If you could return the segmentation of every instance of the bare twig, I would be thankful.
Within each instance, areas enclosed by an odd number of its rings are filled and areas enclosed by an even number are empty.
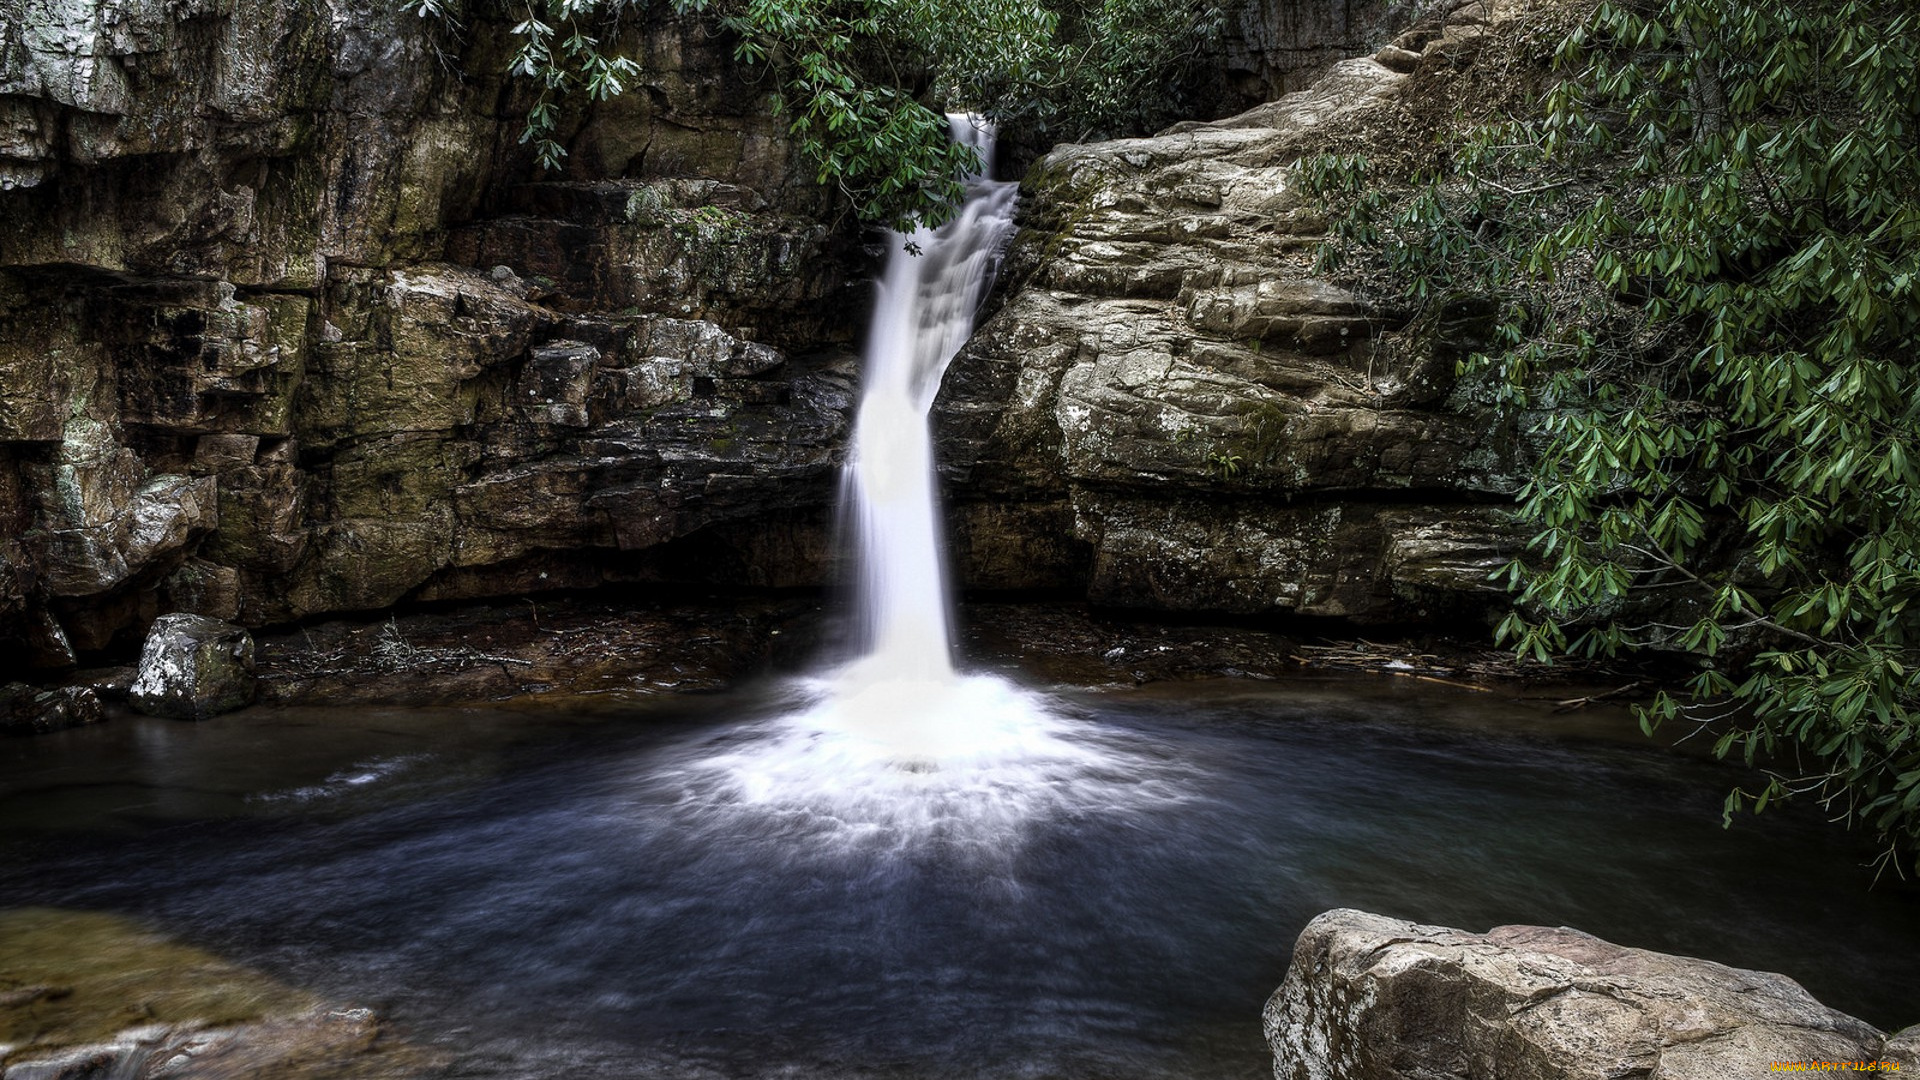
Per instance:
[[[1645,686],[1644,681],[1635,681],[1610,691],[1581,697],[1561,700],[1555,703],[1554,713],[1565,713],[1575,711],[1596,703],[1615,699],[1631,693]]]

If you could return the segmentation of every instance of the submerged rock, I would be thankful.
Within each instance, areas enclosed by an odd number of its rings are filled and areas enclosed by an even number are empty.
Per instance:
[[[430,1059],[386,1037],[373,1011],[331,1003],[114,915],[46,909],[0,911],[0,1080],[241,1080],[270,1077],[280,1080],[330,1080],[421,1075]]]
[[[252,703],[256,692],[254,646],[251,634],[236,625],[203,616],[177,613],[159,617],[149,631],[129,699],[134,707],[150,715],[199,721]]]
[[[370,1048],[378,1029],[370,1010],[318,1008],[302,1014],[221,1026],[190,1022],[178,1025],[148,1024],[120,1031],[106,1041],[64,1048],[43,1054],[26,1054],[0,1074],[4,1080],[244,1080],[261,1077],[343,1077],[342,1062]]]
[[[1264,1024],[1278,1080],[1442,1080],[1497,1076],[1503,1080],[1602,1080],[1621,1077],[1710,1080],[1767,1074],[1773,1062],[1849,1062],[1878,1060],[1889,1045],[1882,1031],[1824,1005],[1788,977],[1616,945],[1573,929],[1515,925],[1476,934],[1340,908],[1320,915],[1301,933],[1285,981],[1266,1006]]]
[[[37,734],[99,722],[104,719],[103,707],[95,689],[87,686],[79,686],[44,689],[18,683],[0,686],[0,734],[18,735]]]

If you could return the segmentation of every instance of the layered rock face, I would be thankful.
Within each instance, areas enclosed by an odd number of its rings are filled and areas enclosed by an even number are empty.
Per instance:
[[[0,25],[0,644],[42,667],[133,642],[161,612],[189,612],[253,627],[410,601],[505,596],[624,580],[815,586],[827,576],[833,477],[848,431],[866,260],[837,202],[799,168],[759,85],[703,30],[658,20],[628,27],[621,46],[643,62],[642,86],[566,122],[567,180],[541,180],[518,140],[529,91],[505,80],[508,28],[476,17],[457,30],[391,3],[240,4],[227,0],[12,0]],[[1314,275],[1308,252],[1321,227],[1289,188],[1289,166],[1318,130],[1369,109],[1393,108],[1402,75],[1360,60],[1304,92],[1222,122],[1114,144],[1062,148],[1033,171],[1002,309],[955,366],[939,406],[961,581],[978,588],[1065,588],[1107,605],[1246,614],[1289,612],[1380,621],[1479,613],[1490,596],[1484,577],[1511,549],[1490,507],[1506,494],[1503,445],[1448,401],[1451,365],[1481,324],[1470,304],[1427,337]],[[1288,36],[1289,8],[1257,9],[1270,40],[1329,43],[1372,23],[1371,7],[1314,6],[1313,31]],[[1472,7],[1454,15],[1449,40],[1478,20]]]
[[[1571,929],[1513,925],[1475,934],[1343,909],[1321,914],[1302,932],[1284,983],[1265,1008],[1265,1026],[1278,1080],[1427,1080],[1497,1076],[1507,1080],[1600,1080],[1617,1077],[1704,1080],[1768,1073],[1775,1064],[1896,1062],[1911,1069],[1916,1028],[1891,1039],[1870,1025],[1824,1006],[1786,976],[1618,946]]]
[[[1025,226],[1008,258],[1013,291],[951,368],[935,411],[957,504],[958,545],[972,581],[1012,588],[1080,583],[1097,604],[1165,610],[1332,616],[1364,621],[1437,620],[1486,611],[1499,593],[1488,578],[1517,548],[1498,511],[1514,491],[1511,445],[1452,385],[1457,360],[1482,343],[1491,311],[1462,301],[1416,332],[1407,316],[1332,285],[1312,265],[1325,225],[1296,190],[1293,166],[1326,130],[1396,105],[1407,76],[1369,58],[1344,62],[1313,87],[1221,122],[1183,125],[1154,138],[1058,148],[1029,173]],[[1453,48],[1476,37],[1489,13],[1469,4],[1426,39]]]
[[[818,531],[785,524],[822,518],[847,420],[859,256],[825,192],[801,178],[766,100],[715,39],[667,21],[628,28],[622,44],[645,64],[640,86],[568,126],[569,181],[540,183],[518,142],[526,89],[504,83],[506,29],[480,21],[458,31],[389,3],[242,4],[227,0],[11,0],[0,23],[0,640],[49,666],[138,634],[160,610],[188,611],[253,625],[422,598],[487,595],[630,576],[731,577],[765,584],[818,578]],[[705,531],[683,559],[669,543]],[[650,561],[601,556],[657,548]]]

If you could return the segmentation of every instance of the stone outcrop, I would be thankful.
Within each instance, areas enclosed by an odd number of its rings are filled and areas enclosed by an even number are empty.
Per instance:
[[[529,90],[505,81],[508,29],[477,15],[458,29],[390,3],[236,4],[229,0],[31,0],[0,21],[0,639],[43,667],[134,641],[160,611],[187,611],[253,626],[422,598],[483,596],[628,578],[734,578],[768,585],[819,579],[834,460],[846,432],[860,252],[829,194],[797,170],[781,124],[722,39],[659,15],[629,26],[620,43],[645,69],[631,93],[565,119],[566,178],[540,177],[518,140]]]
[[[21,683],[11,683],[0,687],[0,734],[9,735],[41,734],[102,721],[105,717],[103,706],[95,689],[90,686],[74,686],[44,689]]]
[[[1371,59],[1347,60],[1310,88],[1220,122],[1181,125],[1157,137],[1057,148],[1027,178],[1023,228],[1007,258],[1014,287],[950,370],[935,410],[970,579],[1009,587],[1080,586],[1096,604],[1169,610],[1333,616],[1366,621],[1434,620],[1487,611],[1500,595],[1488,577],[1518,549],[1498,510],[1516,488],[1510,440],[1454,390],[1455,363],[1482,343],[1493,312],[1462,300],[1416,331],[1407,314],[1354,295],[1314,271],[1314,249],[1327,227],[1297,190],[1294,164],[1331,130],[1397,105],[1408,76]],[[1075,541],[1031,550],[1041,520]],[[1452,26],[1477,28],[1478,4],[1451,14]]]
[[[134,708],[149,715],[191,720],[200,720],[245,706],[254,700],[256,693],[255,651],[252,637],[240,627],[201,615],[173,613],[158,617],[150,627],[128,697]]]
[[[1285,981],[1266,1007],[1264,1025],[1278,1080],[1434,1080],[1490,1076],[1511,1080],[1604,1080],[1621,1077],[1700,1080],[1769,1073],[1773,1062],[1856,1062],[1889,1060],[1908,1051],[1868,1024],[1828,1008],[1787,977],[1615,945],[1565,927],[1507,926],[1476,934],[1343,909],[1325,913],[1311,922],[1299,938]]]
[[[505,80],[509,27],[478,14],[456,28],[394,4],[245,5],[226,0],[33,0],[0,25],[0,642],[40,668],[136,646],[159,613],[189,612],[254,627],[417,601],[481,599],[623,582],[813,587],[829,577],[833,483],[849,426],[867,257],[841,204],[799,164],[761,83],[739,68],[725,39],[658,13],[630,22],[619,45],[642,61],[641,86],[563,120],[565,178],[540,175],[519,138],[530,89]],[[1432,340],[1310,272],[1308,249],[1322,226],[1288,189],[1288,166],[1318,129],[1394,103],[1405,75],[1366,59],[1342,64],[1306,93],[1152,139],[1059,149],[1032,173],[1003,309],[954,369],[939,407],[960,579],[976,589],[1068,589],[1103,605],[1246,614],[1290,612],[1367,620],[1436,619],[1486,606],[1486,575],[1512,548],[1492,508],[1509,491],[1502,440],[1447,404],[1451,368],[1486,314],[1462,304]],[[1289,8],[1247,7],[1248,70],[1306,72],[1274,51],[1373,46],[1375,8],[1353,4],[1289,31]],[[1440,32],[1393,45],[1422,62]]]

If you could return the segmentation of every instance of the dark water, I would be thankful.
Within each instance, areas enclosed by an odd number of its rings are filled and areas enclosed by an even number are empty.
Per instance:
[[[409,1034],[456,1051],[455,1076],[631,1076],[1254,1077],[1268,1074],[1258,1012],[1283,975],[1293,938],[1315,912],[1342,905],[1477,930],[1508,921],[1571,925],[1620,942],[1789,973],[1826,1001],[1887,1028],[1920,1020],[1920,902],[1911,891],[1870,887],[1864,851],[1819,822],[1782,814],[1720,830],[1718,802],[1737,773],[1636,744],[1549,736],[1537,710],[1373,682],[1266,689],[1217,684],[1155,695],[1077,695],[1037,751],[1024,742],[980,768],[861,775],[859,763],[819,753],[820,733],[782,729],[776,691],[595,716],[546,712],[250,712],[199,725],[128,719],[90,730],[0,744],[0,905],[56,905],[123,912],[327,994],[380,1006]]]

